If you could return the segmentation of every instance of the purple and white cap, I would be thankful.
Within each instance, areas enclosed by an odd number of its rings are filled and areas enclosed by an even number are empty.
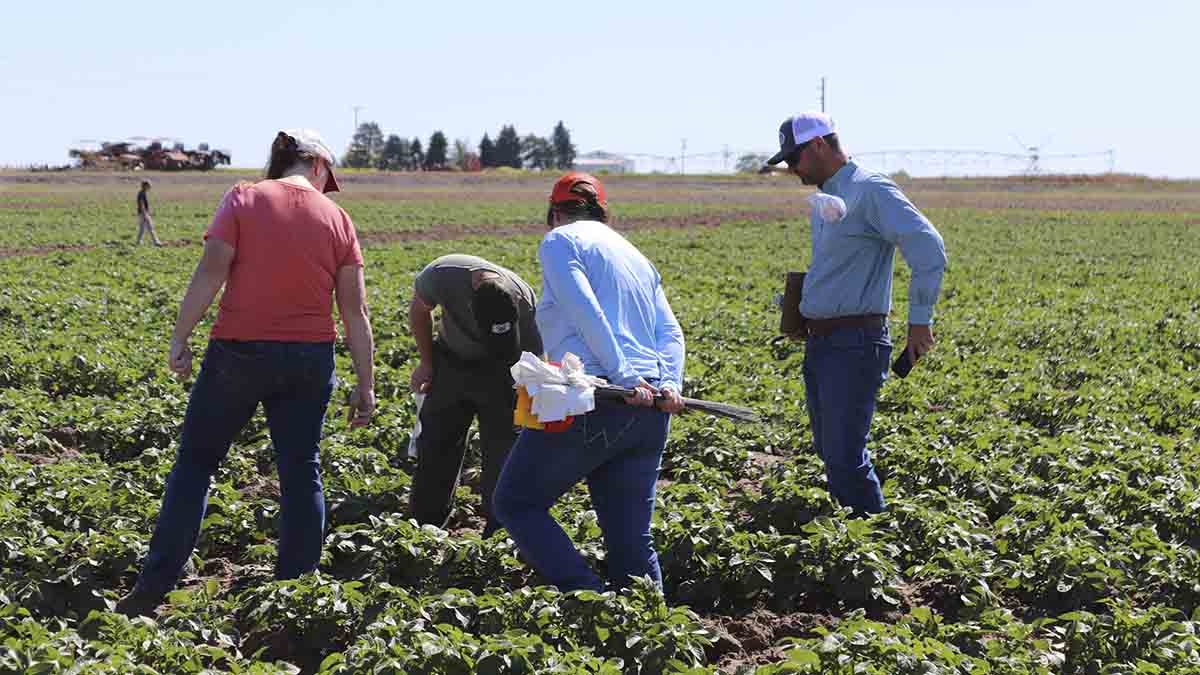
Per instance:
[[[805,112],[787,118],[779,127],[779,138],[780,150],[767,161],[768,166],[778,164],[794,153],[798,147],[818,136],[824,136],[834,132],[834,122],[827,114],[820,112]]]

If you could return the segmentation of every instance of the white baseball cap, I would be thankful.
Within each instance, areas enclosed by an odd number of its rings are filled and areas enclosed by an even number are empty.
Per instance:
[[[779,127],[779,137],[780,151],[767,161],[767,165],[776,165],[792,154],[800,146],[818,136],[824,136],[834,132],[834,122],[827,114],[820,112],[805,112],[787,118]]]
[[[333,171],[336,161],[333,153],[316,130],[304,128],[283,130],[279,132],[286,135],[294,140],[299,151],[319,156],[327,162],[329,171],[327,181],[322,191],[324,193],[341,191]]]

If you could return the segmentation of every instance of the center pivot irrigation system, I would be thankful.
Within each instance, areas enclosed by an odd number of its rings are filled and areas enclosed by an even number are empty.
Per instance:
[[[1108,174],[1115,172],[1115,150],[1110,148],[1102,151],[1063,153],[1047,153],[1048,139],[1037,145],[1028,145],[1014,134],[1014,138],[1022,152],[1007,152],[935,149],[903,149],[854,153],[855,157],[870,158],[871,163],[883,170],[913,167],[917,172],[926,173],[928,169],[941,169],[941,175],[966,174],[978,172],[990,173],[994,170],[1012,170],[1018,167],[1021,174],[1033,176],[1045,173],[1097,173],[1097,171],[1078,171],[1080,160],[1090,161],[1093,168],[1097,162],[1102,162]],[[1076,170],[1062,169],[1074,163]]]
[[[924,148],[916,148],[849,152],[853,158],[866,161],[872,168],[887,172],[903,170],[916,175],[1004,175],[1020,174],[1032,176],[1048,173],[1111,173],[1115,171],[1116,154],[1114,149],[1084,152],[1046,153],[1047,143],[1028,145],[1017,139],[1020,150],[1006,151]],[[734,171],[740,159],[749,155],[764,159],[775,152],[764,150],[734,150],[727,146],[721,150],[687,154],[685,141],[678,156],[636,152],[615,152],[611,154],[636,160],[639,171],[655,173],[726,173]]]

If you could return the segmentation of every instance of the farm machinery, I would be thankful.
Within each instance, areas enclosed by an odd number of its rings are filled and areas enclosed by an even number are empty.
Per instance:
[[[192,150],[186,149],[183,143],[167,139],[172,145],[164,145],[164,139],[135,138],[130,140],[112,142],[80,141],[93,147],[77,147],[69,150],[69,157],[78,160],[79,168],[88,169],[132,170],[146,169],[168,171],[197,170],[205,171],[231,163],[231,155],[228,151],[211,149],[207,143],[202,143]]]

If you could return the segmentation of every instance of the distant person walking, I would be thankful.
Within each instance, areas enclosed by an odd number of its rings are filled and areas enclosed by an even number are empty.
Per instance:
[[[780,150],[767,164],[787,163],[790,172],[807,185],[816,185],[821,193],[836,197],[832,209],[811,209],[812,261],[804,280],[800,311],[802,322],[798,337],[807,340],[803,371],[813,444],[824,463],[830,492],[838,502],[859,514],[881,512],[886,508],[881,486],[867,448],[878,392],[886,378],[893,347],[886,322],[891,303],[895,251],[898,247],[912,270],[909,294],[907,351],[913,363],[933,347],[932,318],[947,260],[941,235],[889,178],[862,168],[848,158],[840,144],[832,119],[823,113],[809,112],[787,118],[779,128]]]
[[[658,270],[635,246],[607,225],[608,212],[603,185],[592,175],[573,172],[560,177],[552,189],[547,219],[550,230],[539,246],[544,286],[536,317],[551,360],[560,361],[569,351],[582,359],[586,373],[637,391],[625,404],[598,400],[594,411],[574,418],[565,431],[523,429],[505,464],[496,489],[495,512],[526,559],[550,583],[564,590],[603,590],[606,584],[589,566],[548,510],[560,497],[585,478],[605,542],[608,578],[614,587],[627,587],[631,577],[648,576],[661,587],[661,573],[650,529],[655,501],[655,490],[672,414],[682,409],[681,390],[685,354],[684,337],[663,290]]]
[[[375,406],[372,359],[373,342],[366,301],[362,257],[354,226],[346,213],[322,193],[339,190],[333,171],[333,154],[316,133],[307,129],[280,132],[272,143],[266,181],[238,184],[226,194],[205,237],[204,251],[185,294],[169,347],[168,364],[174,373],[185,377],[193,371],[189,337],[223,285],[224,291],[200,372],[192,388],[175,463],[168,480],[160,514],[137,585],[117,606],[125,614],[150,614],[175,585],[196,542],[205,512],[210,482],[236,436],[262,403],[266,414],[279,474],[281,497],[279,547],[275,578],[293,578],[317,568],[324,536],[325,508],[318,456],[324,418],[334,387],[334,342],[337,337],[331,305],[336,296],[358,382],[350,401],[353,426],[368,425]]]
[[[421,431],[416,440],[418,461],[411,492],[411,513],[418,522],[444,527],[450,515],[465,456],[467,432],[473,418],[478,418],[482,453],[481,495],[486,522],[483,534],[487,538],[500,526],[492,514],[492,499],[497,478],[516,437],[513,422],[515,392],[511,369],[523,350],[541,356],[544,348],[535,320],[536,295],[528,283],[512,271],[476,256],[452,254],[431,261],[416,278],[409,313],[410,328],[421,359],[410,380],[414,392],[426,394],[419,413]],[[439,334],[434,338],[432,311],[441,306]]]
[[[155,246],[163,246],[154,228],[151,208],[149,202],[148,195],[151,188],[151,183],[147,180],[143,180],[137,195],[137,209],[139,225],[137,244],[141,245],[144,234],[149,233]]]

